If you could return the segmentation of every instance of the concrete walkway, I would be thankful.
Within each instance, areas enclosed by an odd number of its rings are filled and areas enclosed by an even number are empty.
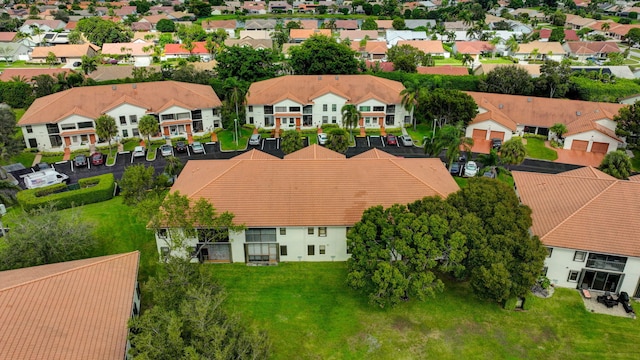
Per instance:
[[[42,154],[41,153],[37,153],[34,159],[32,166],[34,166],[41,162],[42,156]]]

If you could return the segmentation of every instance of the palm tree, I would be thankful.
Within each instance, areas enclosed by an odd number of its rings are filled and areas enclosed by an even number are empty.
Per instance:
[[[87,75],[92,72],[96,70],[97,70],[97,61],[96,57],[92,57],[85,55],[84,54],[81,58],[81,68],[83,71],[85,75]]]
[[[496,46],[499,45],[502,39],[498,36],[493,36],[489,42],[493,47],[492,52],[492,60],[495,56],[496,50]]]
[[[610,24],[607,22],[606,22],[601,25],[601,30],[606,33],[610,30]]]
[[[558,141],[560,141],[561,140],[563,136],[568,130],[565,124],[561,123],[557,123],[552,126],[548,129],[556,135]]]
[[[464,66],[469,66],[470,68],[474,61],[473,57],[469,54],[463,54],[462,57],[462,62]]]
[[[235,106],[236,119],[240,120],[239,119],[239,105],[244,105],[246,98],[248,95],[248,90],[245,90],[246,88],[245,84],[236,77],[230,77],[232,78],[227,78],[224,82],[223,88],[225,89],[227,96],[227,102]]]
[[[417,106],[421,90],[420,84],[417,80],[413,80],[404,84],[405,88],[400,93],[401,97],[402,95],[401,103],[403,106],[410,114],[414,129],[415,130],[417,125],[415,120],[414,111]]]
[[[503,143],[500,149],[500,156],[504,164],[508,166],[511,165],[517,165],[521,164],[524,160],[526,155],[526,148],[522,142],[521,138],[513,138]]]
[[[357,126],[362,116],[362,114],[354,104],[346,104],[341,108],[342,120],[343,126],[350,131],[351,138],[353,138],[352,130]]]
[[[158,121],[154,116],[148,114],[141,117],[139,121],[138,128],[141,135],[147,137],[147,146],[150,146],[150,136],[157,134],[159,130],[159,126]]]
[[[436,152],[435,157],[444,149],[446,149],[445,157],[449,166],[457,159],[460,157],[462,151],[470,152],[474,142],[472,138],[465,137],[464,131],[462,122],[455,125],[446,125],[441,128],[433,139],[433,142],[431,151]]]
[[[112,138],[116,136],[118,132],[118,130],[115,119],[108,115],[104,114],[95,119],[95,125],[96,133],[100,139],[108,141],[110,154],[111,152],[111,142]]]
[[[512,54],[514,54],[518,52],[519,50],[519,44],[514,35],[513,37],[509,38],[506,43],[506,49]]]

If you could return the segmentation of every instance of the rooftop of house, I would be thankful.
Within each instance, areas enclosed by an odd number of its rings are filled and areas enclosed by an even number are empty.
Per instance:
[[[401,102],[400,92],[404,89],[403,85],[399,82],[369,75],[290,75],[257,82],[250,85],[247,105],[270,105],[289,98],[301,104],[312,104],[316,98],[329,93],[342,97],[349,103],[356,104],[371,99],[377,99],[386,104],[397,104]]]
[[[172,106],[176,106],[191,110],[220,107],[221,103],[211,86],[170,81],[162,82],[147,82],[131,84],[107,85],[84,87],[77,87],[36,99],[28,109],[18,123],[18,126],[52,123],[57,123],[72,115],[78,115],[94,119],[114,108],[124,104],[128,104],[146,109],[146,113],[159,113]],[[182,94],[177,101],[175,94]]]
[[[456,41],[455,44],[456,52],[464,54],[481,54],[488,51],[493,51],[495,48],[495,46],[486,41]]]
[[[617,43],[612,41],[569,41],[564,44],[569,48],[571,53],[577,55],[586,55],[600,53],[615,53],[620,52],[620,48],[619,48]]]
[[[307,39],[312,36],[318,34],[330,37],[331,35],[331,30],[329,29],[291,29],[290,31],[289,38],[294,39]]]
[[[4,324],[0,328],[0,359],[125,359],[128,330],[127,323],[131,315],[136,288],[139,257],[138,251],[129,253],[53,264],[0,272],[0,321]]]
[[[433,67],[419,66],[417,68],[417,72],[420,74],[446,75],[461,76],[469,75],[468,68],[463,66],[442,65],[440,66],[431,66]]]
[[[432,53],[444,53],[444,49],[442,43],[442,41],[438,40],[400,40],[397,42],[397,46],[408,45],[420,50],[427,54]]]
[[[629,219],[640,217],[640,205],[637,200],[640,195],[640,183],[615,179],[593,168],[585,169],[584,168],[555,175],[514,171],[513,175],[518,194],[522,203],[532,208],[533,223],[532,230],[546,246],[558,247],[620,255],[640,257],[640,233],[629,230]]]
[[[97,51],[101,49],[95,45],[91,44],[61,44],[63,45],[45,46],[39,46],[34,48],[31,57],[34,58],[46,58],[50,52],[55,54],[56,57],[77,58],[90,53],[90,50]]]
[[[69,73],[73,71],[72,69],[54,68],[5,68],[0,75],[0,80],[5,82],[10,81],[14,78],[17,77],[26,79],[27,82],[31,81],[33,77],[40,75],[49,75],[55,77],[59,73],[64,72]]]
[[[529,54],[537,50],[538,54],[543,55],[550,53],[555,55],[562,54],[566,54],[566,52],[562,46],[561,42],[550,42],[532,41],[534,42],[519,44],[519,50],[515,53],[520,54]]]
[[[210,200],[218,211],[229,211],[235,214],[235,221],[250,227],[271,226],[349,226],[359,221],[364,210],[375,205],[389,206],[396,203],[408,203],[426,196],[445,196],[460,189],[438,158],[400,158],[375,150],[347,159],[342,155],[317,145],[312,145],[280,159],[263,154],[255,149],[229,160],[189,161],[171,189],[194,199],[205,198]],[[299,201],[300,193],[311,194],[319,201]],[[269,212],[256,205],[256,200],[269,205]]]

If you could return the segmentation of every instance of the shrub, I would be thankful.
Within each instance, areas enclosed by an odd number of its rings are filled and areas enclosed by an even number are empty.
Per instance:
[[[548,137],[544,135],[536,134],[524,134],[523,137],[526,138],[534,138],[546,141]]]
[[[18,201],[25,211],[28,211],[51,203],[55,209],[59,210],[69,208],[73,206],[94,203],[108,200],[113,197],[115,183],[113,174],[106,174],[79,180],[80,189],[76,190],[52,193],[61,190],[66,186],[63,184],[56,184],[48,187],[36,189],[24,190],[17,194]]]
[[[404,83],[413,81],[417,81],[424,86],[429,88],[431,87],[440,88],[455,89],[463,91],[478,91],[478,87],[481,77],[471,75],[461,76],[437,75],[425,74],[405,73],[397,71],[392,72],[384,72],[376,73],[375,76],[397,81]]]
[[[529,292],[524,296],[523,309],[524,310],[530,310],[534,304],[535,300],[535,296],[530,292]]]
[[[504,302],[504,306],[503,306],[505,310],[515,310],[517,302],[517,297],[513,297],[508,299]]]

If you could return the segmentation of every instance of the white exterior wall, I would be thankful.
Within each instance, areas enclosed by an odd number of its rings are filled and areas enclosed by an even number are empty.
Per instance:
[[[28,126],[21,126],[26,148],[30,148],[29,143],[29,139],[35,138],[37,142],[38,146],[40,150],[52,148],[47,129],[46,124],[40,125],[31,125],[32,132],[29,134],[27,130]]]
[[[586,259],[589,253],[588,250],[584,261],[573,261],[576,249],[570,249],[554,247],[552,253],[551,257],[546,258],[545,265],[548,269],[547,276],[555,286],[570,288],[579,288],[578,281],[568,281],[569,271],[576,271],[580,272],[584,269],[597,271],[600,269],[592,268],[586,268]],[[624,270],[624,276],[619,291],[627,292],[630,296],[634,296],[640,277],[640,258],[634,257],[627,257],[627,261]],[[615,271],[607,270],[601,270],[609,272],[616,273]]]
[[[146,115],[146,109],[134,105],[126,104],[122,104],[106,112],[107,115],[112,116],[115,120],[116,124],[118,128],[118,136],[124,139],[123,130],[127,130],[127,137],[134,137],[133,132],[134,129],[138,130],[138,125],[140,120],[142,116]],[[131,115],[135,115],[137,119],[136,123],[132,125],[130,117]],[[124,116],[126,120],[126,124],[122,125],[120,121],[120,116]]]
[[[331,93],[327,93],[313,100],[314,101],[313,108],[313,122],[315,126],[319,127],[323,125],[322,116],[328,116],[327,124],[332,124],[332,117],[335,116],[337,124],[342,127],[342,120],[341,109],[346,103],[347,99],[341,97],[337,95]],[[336,112],[332,111],[332,104],[336,104]],[[327,104],[327,112],[323,111],[323,105]]]
[[[493,131],[503,132],[505,133],[504,137],[504,141],[507,141],[511,139],[513,135],[512,130],[492,120],[487,120],[489,121],[485,121],[478,123],[474,123],[467,126],[465,134],[466,137],[472,137],[474,129],[487,130],[487,136],[485,140],[489,140],[492,138],[491,133]]]
[[[615,132],[617,125],[618,124],[614,121],[609,119],[600,119],[602,120],[597,120],[596,123],[609,129]]]
[[[600,132],[595,130],[591,130],[586,132],[572,135],[565,137],[564,149],[571,149],[572,144],[573,140],[578,140],[589,141],[587,152],[591,152],[591,147],[593,142],[602,142],[609,143],[609,147],[607,152],[615,151],[618,147],[618,141]]]

